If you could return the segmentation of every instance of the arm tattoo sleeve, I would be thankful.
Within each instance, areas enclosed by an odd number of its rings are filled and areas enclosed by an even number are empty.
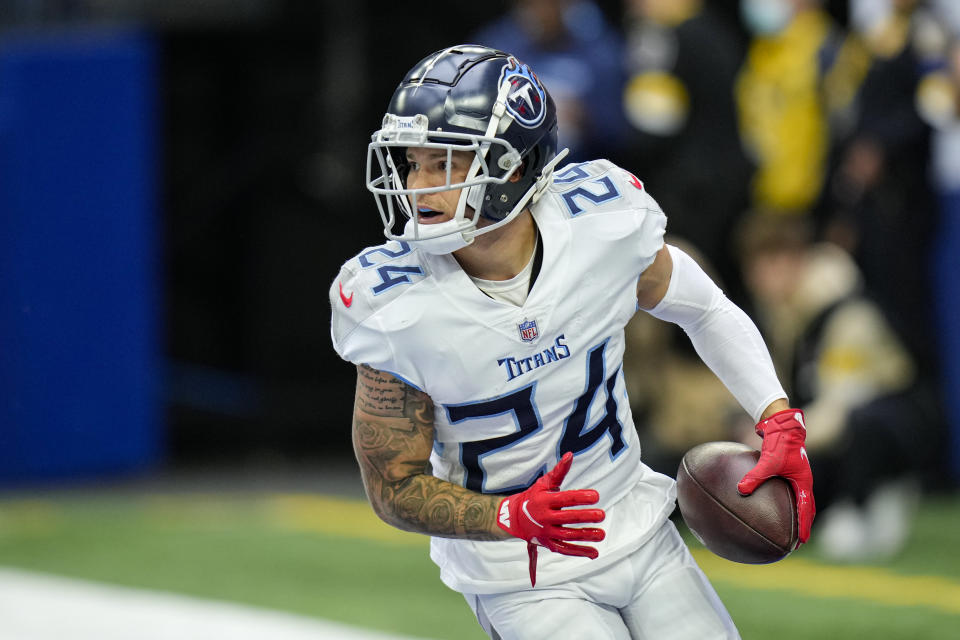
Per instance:
[[[500,497],[480,494],[429,475],[429,457],[433,446],[434,406],[429,396],[391,375],[364,365],[359,365],[353,423],[353,444],[367,494],[374,509],[383,520],[400,529],[441,537],[457,537],[484,540],[502,539],[504,535],[496,524],[496,510]]]

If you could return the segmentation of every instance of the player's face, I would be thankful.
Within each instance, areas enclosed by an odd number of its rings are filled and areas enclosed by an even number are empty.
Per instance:
[[[447,152],[443,149],[409,147],[406,151],[406,157],[409,167],[406,187],[409,189],[434,187],[446,184],[447,176]],[[418,220],[419,224],[435,224],[452,219],[456,212],[461,190],[457,189],[427,194],[417,195]],[[475,154],[471,151],[454,151],[451,156],[450,177],[451,184],[464,181]]]

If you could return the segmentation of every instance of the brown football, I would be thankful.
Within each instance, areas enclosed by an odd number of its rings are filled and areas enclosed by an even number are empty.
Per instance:
[[[749,496],[740,495],[736,484],[756,463],[761,453],[744,444],[732,442],[708,442],[692,448],[684,455],[677,473],[678,502],[683,519],[694,535],[712,552],[731,561],[753,564],[771,563],[782,559],[796,547],[798,536],[798,521],[793,491],[786,480],[777,476],[763,483]]]

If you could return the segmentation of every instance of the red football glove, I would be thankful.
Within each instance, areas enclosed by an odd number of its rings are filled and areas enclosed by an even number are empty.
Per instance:
[[[755,467],[744,476],[738,484],[738,490],[743,495],[750,495],[761,483],[774,476],[783,477],[791,483],[797,503],[798,519],[798,547],[809,539],[811,527],[816,511],[813,493],[813,478],[804,444],[806,433],[802,411],[795,409],[788,409],[774,414],[756,425],[756,433],[763,437],[761,455]]]
[[[512,535],[527,541],[531,587],[536,585],[537,544],[543,546],[552,551],[567,555],[588,557],[595,560],[599,552],[591,546],[572,544],[568,541],[583,541],[598,542],[605,538],[603,529],[568,527],[564,525],[573,524],[602,522],[606,513],[601,509],[565,509],[569,507],[596,504],[600,498],[596,490],[577,490],[559,491],[560,485],[572,465],[573,453],[567,452],[553,469],[539,479],[530,487],[522,492],[504,498],[499,505],[498,526]]]

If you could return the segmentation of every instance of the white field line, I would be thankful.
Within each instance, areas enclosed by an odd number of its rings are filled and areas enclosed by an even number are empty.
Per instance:
[[[0,567],[0,637],[4,640],[383,640],[417,640],[410,637],[365,630],[297,615],[221,602],[201,600],[175,594],[133,589],[8,569]]]

